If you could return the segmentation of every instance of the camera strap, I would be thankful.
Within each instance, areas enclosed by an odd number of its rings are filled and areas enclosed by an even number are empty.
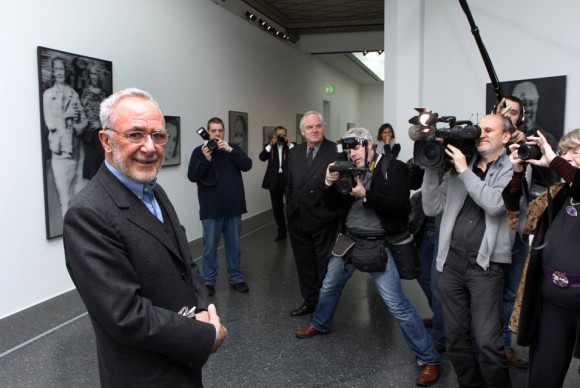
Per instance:
[[[213,163],[211,163],[211,168],[214,172],[215,178],[215,182],[207,182],[203,180],[199,174],[199,167],[201,163],[201,159],[197,159],[195,166],[195,169],[198,177],[198,181],[203,185],[207,187],[211,187],[216,186],[219,179],[219,175],[218,172]]]

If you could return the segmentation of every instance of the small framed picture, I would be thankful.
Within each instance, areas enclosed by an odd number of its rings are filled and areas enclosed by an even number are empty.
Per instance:
[[[168,166],[173,166],[181,164],[180,143],[180,134],[181,130],[180,121],[180,117],[176,116],[164,116],[165,120],[165,127],[170,136],[165,148],[165,156],[164,160],[163,167]]]
[[[304,141],[300,128],[300,122],[302,118],[303,114],[299,114],[301,113],[297,114],[296,115],[296,144],[299,144],[303,142]]]
[[[247,156],[248,153],[248,113],[242,112],[233,111],[229,111],[229,133],[228,142],[239,145]]]
[[[269,144],[274,133],[274,131],[276,127],[272,126],[263,126],[263,143],[264,145]]]

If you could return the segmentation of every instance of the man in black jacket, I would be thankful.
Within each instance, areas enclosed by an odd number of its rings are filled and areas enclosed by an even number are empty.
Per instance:
[[[277,235],[274,240],[278,242],[286,238],[287,230],[284,212],[284,197],[285,189],[288,173],[288,155],[290,150],[295,145],[289,141],[287,135],[287,131],[282,125],[275,128],[270,142],[265,145],[259,156],[260,161],[268,161],[267,167],[263,181],[262,188],[269,190],[271,199],[272,208],[277,227]]]
[[[298,338],[309,338],[315,335],[329,332],[341,293],[355,269],[352,260],[353,252],[347,254],[341,246],[355,244],[353,251],[360,244],[373,244],[379,247],[377,256],[386,255],[386,267],[369,272],[389,311],[397,320],[409,348],[414,354],[421,368],[415,384],[422,386],[433,385],[439,377],[439,356],[416,310],[403,293],[398,272],[390,248],[383,248],[382,242],[386,240],[395,243],[408,234],[407,227],[407,219],[410,208],[409,170],[404,163],[395,159],[391,155],[385,156],[374,152],[372,135],[365,128],[353,128],[346,133],[342,140],[357,170],[351,173],[331,172],[332,162],[326,172],[325,187],[323,198],[329,209],[342,209],[344,216],[342,222],[342,234],[338,236],[328,265],[328,269],[320,294],[318,305],[309,324],[295,333]],[[352,184],[352,191],[345,193],[344,180],[340,180],[340,174],[346,175],[351,174],[356,175],[356,184]]]
[[[318,301],[318,294],[328,265],[329,253],[336,229],[337,212],[329,210],[322,201],[322,195],[326,166],[330,163],[337,160],[339,156],[335,144],[324,137],[324,119],[318,112],[310,111],[305,113],[300,122],[300,127],[302,134],[306,141],[293,148],[289,155],[289,167],[286,194],[287,201],[286,212],[291,242],[297,268],[301,293],[304,300],[302,305],[290,313],[291,316],[300,316],[313,312]]]

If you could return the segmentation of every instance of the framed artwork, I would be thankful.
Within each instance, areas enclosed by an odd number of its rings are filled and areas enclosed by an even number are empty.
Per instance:
[[[303,142],[304,140],[300,128],[300,122],[303,116],[303,114],[296,114],[296,144],[299,144]]]
[[[165,122],[165,129],[170,135],[169,139],[165,147],[165,155],[164,160],[163,167],[168,166],[180,165],[180,134],[181,130],[180,121],[180,117],[174,116],[164,116]]]
[[[554,149],[564,133],[564,124],[566,85],[566,76],[556,76],[550,77],[500,82],[504,96],[512,95],[521,99],[524,106],[524,121],[522,126],[526,133],[530,134],[534,133],[538,128],[545,136]],[[486,112],[491,112],[497,103],[492,84],[488,83],[486,86]]]
[[[82,189],[97,172],[104,159],[104,152],[97,133],[101,130],[99,115],[101,101],[111,94],[113,89],[112,74],[112,63],[113,62],[38,46],[37,51],[40,109],[40,127],[43,167],[46,233],[48,239],[62,235],[63,217],[68,208],[71,198]]]
[[[228,142],[239,145],[246,154],[248,154],[248,113],[242,112],[233,111],[229,111],[229,131]]]
[[[351,129],[356,127],[356,123],[347,123],[347,131]]]
[[[264,145],[269,144],[271,140],[274,133],[276,127],[272,126],[263,126],[263,143]]]

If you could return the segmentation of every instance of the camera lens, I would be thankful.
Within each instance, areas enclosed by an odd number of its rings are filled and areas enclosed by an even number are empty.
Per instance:
[[[212,139],[208,140],[206,145],[211,152],[212,150],[212,152],[218,149],[218,144],[216,140],[215,139]]]
[[[522,144],[518,149],[518,155],[520,159],[524,160],[528,160],[532,159],[533,160],[537,160],[541,159],[542,155],[540,147],[537,145]]]
[[[414,149],[414,162],[420,166],[426,167],[430,167],[439,165],[442,161],[444,157],[443,143],[439,141],[419,141],[421,140],[415,142]]]
[[[277,142],[281,144],[285,143],[285,139],[284,136],[280,135],[277,135]]]

